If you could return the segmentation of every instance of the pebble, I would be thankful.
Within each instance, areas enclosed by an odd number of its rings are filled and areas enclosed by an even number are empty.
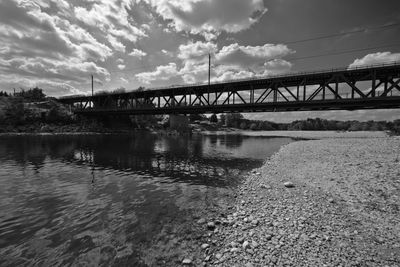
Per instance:
[[[220,260],[222,258],[222,254],[220,253],[218,253],[215,255],[216,259]]]
[[[201,245],[202,250],[203,249],[205,249],[209,247],[209,244],[205,244],[207,243]]]
[[[285,182],[284,185],[286,188],[291,188],[295,187],[293,183],[291,182]]]
[[[244,241],[242,246],[243,246],[244,249],[246,249],[250,247],[250,243],[248,241]]]
[[[182,264],[186,265],[190,265],[192,262],[192,260],[187,258],[185,258],[182,262]]]
[[[210,230],[214,230],[215,228],[215,223],[213,222],[208,222],[207,224],[207,228]]]
[[[206,220],[204,218],[200,218],[197,222],[198,224],[202,224],[206,223]]]

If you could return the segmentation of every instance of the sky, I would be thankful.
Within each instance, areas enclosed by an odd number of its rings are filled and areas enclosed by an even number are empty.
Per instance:
[[[264,77],[287,73],[344,67],[350,67],[400,61],[400,4],[398,0],[309,0],[305,1],[293,0],[71,0],[0,0],[0,90],[10,91],[39,86],[48,96],[59,96],[77,94],[88,94],[91,90],[91,75],[95,75],[95,91],[105,90],[110,91],[120,88],[134,90],[141,86],[147,88],[203,82],[208,79],[208,54],[211,54],[211,82],[253,77]],[[249,118],[279,121],[289,121],[311,117],[345,120],[351,119],[366,120],[392,120],[400,118],[399,110],[371,110],[373,111],[299,112],[246,114]]]

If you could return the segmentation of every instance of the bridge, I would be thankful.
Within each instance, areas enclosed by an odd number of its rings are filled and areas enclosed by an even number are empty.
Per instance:
[[[163,114],[223,113],[232,112],[267,112],[290,111],[335,110],[377,109],[400,108],[400,63],[357,68],[336,69],[327,71],[300,73],[262,78],[238,80],[209,84],[198,84],[149,89],[139,91],[96,94],[92,96],[70,96],[58,98],[60,102],[71,106],[75,113],[88,116],[124,115]]]

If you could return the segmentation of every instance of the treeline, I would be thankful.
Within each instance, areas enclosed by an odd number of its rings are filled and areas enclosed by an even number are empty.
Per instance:
[[[26,90],[22,90],[11,95],[4,92],[0,95],[3,99],[0,103],[0,124],[3,125],[14,125],[13,126],[37,123],[63,123],[70,122],[72,118],[70,112],[62,105],[52,98],[47,98],[42,89],[37,87]]]
[[[400,133],[400,119],[391,122],[385,121],[369,121],[363,122],[352,120],[354,121],[345,121],[329,120],[317,118],[315,119],[297,120],[290,123],[278,123],[266,121],[254,120],[245,119],[241,113],[231,113],[229,114],[222,114],[218,117],[214,114],[207,119],[211,122],[217,123],[218,125],[245,130],[267,130],[265,131],[274,130],[314,130],[323,131],[327,130],[338,131],[389,131],[397,133]],[[202,115],[196,115],[203,118]]]
[[[46,95],[43,93],[43,89],[42,89],[38,87],[34,87],[27,90],[21,88],[20,91],[16,92],[15,92],[12,94],[5,91],[0,91],[0,97],[9,97],[13,96],[14,97],[18,97],[22,98],[25,102],[36,101],[42,101],[46,99]]]

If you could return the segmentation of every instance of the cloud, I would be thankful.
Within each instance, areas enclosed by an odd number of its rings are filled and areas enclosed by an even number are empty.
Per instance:
[[[132,49],[134,50],[130,53],[129,54],[129,55],[134,57],[141,58],[147,55],[147,53],[141,50],[137,49]]]
[[[213,53],[217,50],[217,46],[215,43],[207,42],[208,43],[198,41],[194,43],[190,42],[187,44],[180,45],[179,48],[178,58],[186,60],[189,59],[195,59],[208,55],[209,53]]]
[[[122,77],[120,77],[120,80],[124,83],[128,83],[130,82],[126,79]]]
[[[176,77],[180,74],[175,63],[170,63],[167,65],[158,66],[155,71],[151,72],[145,72],[137,74],[135,76],[140,82],[148,84],[155,80],[161,81],[159,80],[164,81],[169,80],[174,77]]]
[[[147,36],[144,29],[139,29],[130,18],[128,11],[131,11],[132,7],[131,1],[125,1],[127,0],[119,1],[112,0],[108,1],[85,1],[88,3],[94,3],[88,7],[78,6],[74,8],[75,17],[87,25],[98,29],[103,32],[107,32],[114,36],[131,42],[135,42],[139,39]]]
[[[203,34],[209,40],[213,39],[222,31],[233,33],[247,29],[259,20],[267,10],[264,5],[262,0],[188,0],[184,1],[178,0],[143,0],[155,8],[156,12],[164,19],[171,22],[171,26],[177,31],[185,31],[194,34]]]
[[[228,46],[224,46],[216,55],[216,59],[219,64],[231,65],[248,66],[252,66],[260,64],[262,65],[267,62],[273,59],[281,58],[290,54],[294,52],[285,45],[280,44],[276,45],[270,44],[266,44],[262,46],[242,46],[236,43],[235,43]]]
[[[143,78],[139,80],[148,83],[159,80],[157,75],[161,75],[162,80],[168,80],[167,77],[181,77],[185,83],[207,82],[208,78],[208,53],[213,54],[212,59],[211,78],[213,82],[267,76],[288,73],[291,69],[293,64],[281,58],[295,52],[284,45],[280,44],[276,45],[270,44],[266,44],[262,46],[242,46],[236,43],[218,49],[217,43],[209,42],[204,42],[199,41],[195,42],[189,42],[178,47],[178,58],[182,60],[182,65],[180,69],[174,65],[174,72],[169,72],[173,75],[166,76],[164,72],[156,71],[146,73],[145,80],[141,75],[136,75]]]
[[[102,43],[84,28],[72,23],[73,19],[64,17],[61,13],[69,4],[62,1],[0,1],[0,41],[2,45],[0,52],[0,68],[1,82],[3,86],[14,84],[16,80],[22,83],[17,86],[27,87],[34,83],[48,86],[52,88],[59,88],[61,92],[73,91],[74,85],[87,82],[87,77],[92,73],[101,81],[107,81],[111,78],[109,72],[98,64],[114,54],[109,47]]]
[[[120,64],[116,66],[119,68],[117,69],[124,70],[126,67],[126,65]]]
[[[365,66],[377,64],[399,62],[400,60],[400,53],[382,52],[379,52],[375,53],[367,54],[367,55],[360,59],[355,59],[354,62],[349,65],[349,69],[350,68],[361,66]]]

